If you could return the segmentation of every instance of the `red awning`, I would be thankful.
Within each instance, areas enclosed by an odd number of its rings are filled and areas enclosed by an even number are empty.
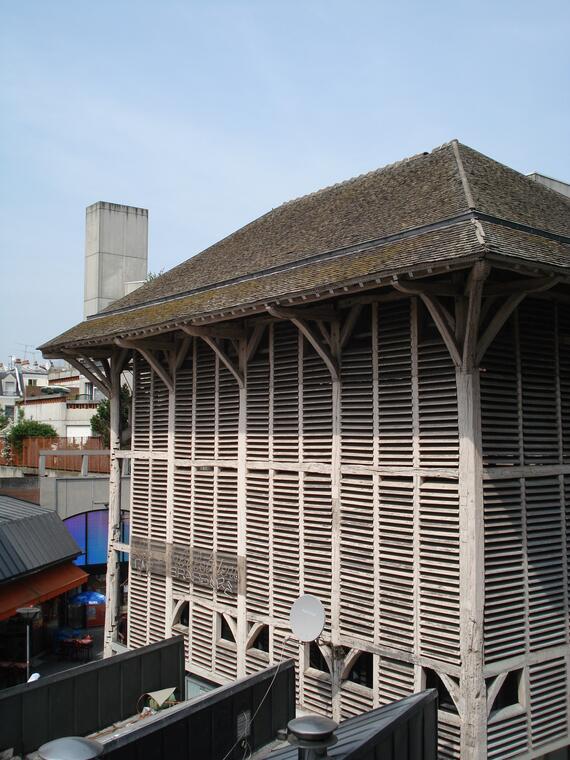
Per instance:
[[[76,588],[87,581],[89,575],[74,564],[70,562],[63,565],[55,566],[0,586],[0,621],[7,619],[16,614],[19,607],[35,605],[58,596],[66,591]]]

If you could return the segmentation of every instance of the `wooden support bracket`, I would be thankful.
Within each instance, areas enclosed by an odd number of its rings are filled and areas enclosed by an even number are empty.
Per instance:
[[[245,384],[244,375],[240,372],[239,368],[235,365],[215,339],[207,335],[203,334],[199,336],[214,352],[235,378],[240,388],[244,388]],[[195,329],[182,326],[184,331],[191,335],[194,333],[189,331]]]
[[[340,373],[338,363],[332,354],[321,342],[311,327],[303,321],[295,310],[283,309],[273,306],[266,307],[269,314],[279,319],[289,319],[307,339],[324,362],[329,371],[334,382],[340,380]]]
[[[363,308],[363,304],[354,304],[351,308],[342,326],[340,336],[340,348],[342,349],[346,344],[350,338]]]
[[[263,322],[255,325],[252,335],[248,341],[246,355],[246,359],[248,363],[254,356],[258,349],[264,334],[267,324]]]
[[[241,339],[247,337],[243,327],[234,323],[217,323],[210,325],[182,325],[181,328],[187,335],[198,337]]]
[[[161,365],[156,356],[151,349],[143,347],[139,342],[125,339],[115,339],[115,344],[123,348],[137,350],[161,379],[170,391],[174,391],[174,385],[173,378],[165,368]],[[168,347],[172,349],[173,345]]]
[[[393,287],[399,291],[408,295],[419,296],[430,313],[455,365],[460,368],[462,364],[462,358],[460,350],[455,337],[455,321],[453,317],[437,298],[426,291],[418,284],[411,285],[397,281],[393,281]]]
[[[489,688],[487,694],[487,716],[488,718],[493,708],[493,705],[496,698],[508,675],[508,671],[505,671],[496,676]]]
[[[483,289],[491,269],[488,263],[480,261],[473,266],[469,275],[466,288],[466,294],[468,297],[468,304],[465,325],[465,333],[463,337],[463,352],[462,365],[464,370],[469,371],[473,369],[475,365],[477,350],[477,345]]]
[[[546,279],[542,278],[533,283],[526,282],[524,290],[509,295],[492,318],[477,344],[476,362],[476,366],[479,366],[485,354],[495,337],[518,306],[528,294],[543,292],[550,289],[560,282],[561,277],[553,277]]]
[[[88,378],[105,396],[110,397],[111,395],[111,385],[98,371],[94,372],[83,362],[81,362],[79,358],[64,351],[64,358],[70,364],[81,374]]]
[[[192,339],[190,335],[186,335],[183,339],[176,353],[174,364],[174,373],[181,367],[185,360],[189,350]]]

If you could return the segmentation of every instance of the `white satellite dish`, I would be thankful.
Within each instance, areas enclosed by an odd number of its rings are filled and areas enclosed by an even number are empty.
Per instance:
[[[325,611],[321,602],[316,596],[309,594],[304,594],[297,599],[293,604],[290,611],[290,626],[293,632],[300,641],[305,642],[311,642],[318,638],[322,632],[325,624]]]

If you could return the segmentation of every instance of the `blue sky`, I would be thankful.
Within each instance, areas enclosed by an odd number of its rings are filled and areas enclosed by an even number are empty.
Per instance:
[[[570,5],[567,0],[450,2],[327,0],[140,1],[5,0],[0,5],[0,277],[2,282],[0,360],[50,338],[82,319],[84,208],[99,199],[149,208],[149,266],[155,271],[175,265],[281,202],[456,138],[523,172],[537,170],[570,182]]]

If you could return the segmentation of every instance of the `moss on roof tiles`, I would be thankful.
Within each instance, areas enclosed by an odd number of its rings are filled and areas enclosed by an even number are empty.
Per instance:
[[[109,311],[177,294],[269,268],[292,263],[324,251],[350,246],[451,217],[466,209],[465,197],[453,152],[450,146],[444,146],[429,154],[423,154],[288,202],[264,215],[108,307]]]
[[[253,306],[275,299],[344,284],[378,274],[398,272],[432,262],[483,253],[483,247],[469,222],[433,230],[359,251],[358,245],[452,218],[469,210],[468,192],[472,195],[475,209],[489,215],[562,235],[570,235],[570,201],[470,148],[457,143],[445,145],[433,151],[316,192],[280,206],[115,303],[100,315],[80,324],[40,347],[48,351],[68,345],[109,340],[122,334],[214,314],[237,307]],[[484,222],[485,242],[489,250],[557,266],[570,267],[570,245]],[[313,262],[310,258],[353,245],[357,249]],[[462,182],[461,167],[465,174],[467,189]],[[459,154],[461,168],[456,159],[454,146]],[[281,271],[266,271],[279,266]]]
[[[308,291],[335,286],[388,271],[405,271],[417,265],[481,253],[482,249],[470,221],[359,252],[348,253],[323,261],[307,263],[285,271],[252,278],[242,282],[201,292],[163,303],[140,307],[128,312],[105,315],[85,321],[42,346],[42,350],[52,350],[56,347],[81,341],[93,341],[115,337],[128,332],[162,325],[175,320],[182,321],[236,307],[249,306],[284,297],[301,294]]]

